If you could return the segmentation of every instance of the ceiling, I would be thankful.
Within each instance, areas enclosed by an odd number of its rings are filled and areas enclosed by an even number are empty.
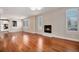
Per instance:
[[[1,18],[8,18],[15,17],[24,18],[35,15],[42,14],[40,13],[45,13],[52,10],[56,10],[58,8],[56,7],[43,7],[43,9],[39,11],[35,10],[37,11],[33,11],[28,7],[0,7],[1,10],[3,10],[3,13],[0,14]]]

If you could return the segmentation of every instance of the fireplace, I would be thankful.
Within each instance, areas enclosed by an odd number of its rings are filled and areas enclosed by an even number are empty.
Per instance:
[[[52,33],[52,26],[50,25],[44,25],[44,32],[47,33]]]
[[[12,21],[13,23],[13,27],[17,27],[17,21]]]

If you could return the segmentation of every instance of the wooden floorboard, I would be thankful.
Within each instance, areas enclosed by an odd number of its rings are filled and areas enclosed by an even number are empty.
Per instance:
[[[3,52],[78,52],[79,50],[79,42],[72,41],[64,39],[53,37],[47,37],[42,35],[29,33],[21,32],[15,32],[13,33],[6,33],[0,36],[0,51]]]

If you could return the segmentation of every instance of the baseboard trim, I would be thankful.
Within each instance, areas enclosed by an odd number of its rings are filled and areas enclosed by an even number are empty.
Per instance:
[[[46,33],[45,33],[40,34],[46,36],[51,37],[55,37],[63,39],[75,41],[79,42],[79,39],[75,39],[74,37],[74,39],[72,38],[60,36],[48,34]]]
[[[53,35],[53,37],[55,37],[63,39],[75,41],[79,42],[79,39],[75,39],[67,37],[59,36]]]

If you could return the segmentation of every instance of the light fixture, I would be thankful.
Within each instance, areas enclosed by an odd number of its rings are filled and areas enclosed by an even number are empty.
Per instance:
[[[44,7],[30,7],[30,9],[34,11],[36,10],[40,10]]]

